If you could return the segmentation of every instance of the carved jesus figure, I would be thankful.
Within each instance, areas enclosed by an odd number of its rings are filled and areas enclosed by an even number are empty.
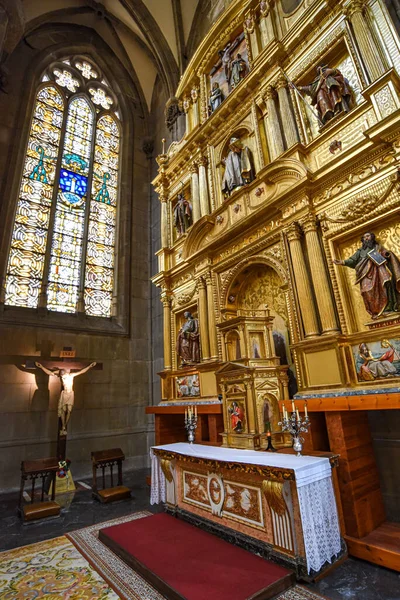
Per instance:
[[[69,369],[59,369],[55,371],[49,370],[40,363],[36,362],[35,365],[48,375],[58,377],[60,378],[62,387],[60,397],[58,403],[58,415],[61,420],[62,427],[60,432],[62,436],[67,434],[67,427],[71,414],[74,403],[73,378],[86,372],[95,366],[97,362],[94,362],[76,373],[71,373]]]

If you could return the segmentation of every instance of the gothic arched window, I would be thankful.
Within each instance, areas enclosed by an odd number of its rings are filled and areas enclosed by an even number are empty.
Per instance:
[[[5,305],[33,308],[43,306],[49,310],[67,313],[83,312],[91,316],[111,317],[113,301],[120,137],[120,122],[116,97],[98,67],[86,57],[79,56],[55,62],[46,69],[36,95],[20,187],[7,266],[5,285]]]

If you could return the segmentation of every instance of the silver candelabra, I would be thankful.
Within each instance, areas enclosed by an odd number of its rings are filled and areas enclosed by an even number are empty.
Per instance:
[[[195,440],[195,431],[197,427],[197,406],[189,406],[185,411],[185,427],[187,431],[188,435],[188,440],[189,444],[193,444]]]
[[[299,410],[295,408],[294,402],[292,402],[292,412],[290,415],[283,404],[283,419],[279,424],[282,428],[283,432],[287,431],[292,436],[293,440],[292,446],[298,456],[301,456],[301,452],[303,447],[304,438],[299,435],[302,433],[308,433],[308,429],[310,425],[310,421],[308,417],[307,404],[305,402],[305,413],[303,418],[299,415]]]

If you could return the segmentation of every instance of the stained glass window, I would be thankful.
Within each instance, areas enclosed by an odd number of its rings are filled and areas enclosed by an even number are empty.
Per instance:
[[[8,260],[5,288],[5,304],[31,308],[43,306],[52,311],[74,313],[81,309],[91,316],[110,317],[114,284],[114,261],[120,141],[120,127],[116,100],[112,93],[107,94],[92,81],[100,77],[100,70],[82,57],[68,58],[48,69],[41,79],[42,83],[37,95],[32,118]]]

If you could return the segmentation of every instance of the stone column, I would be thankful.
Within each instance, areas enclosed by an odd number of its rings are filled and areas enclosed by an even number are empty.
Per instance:
[[[260,5],[260,27],[262,43],[263,47],[267,46],[274,38],[275,40],[275,35],[272,18],[272,0],[261,0]]]
[[[352,0],[350,4],[345,8],[345,12],[353,27],[354,35],[360,50],[362,59],[364,62],[372,82],[379,78],[385,72],[386,68],[378,49],[374,38],[364,13],[367,9],[366,4],[366,0]]]
[[[209,215],[210,211],[210,207],[208,187],[207,173],[206,169],[208,162],[207,158],[204,155],[197,160],[199,171],[199,188],[200,206],[201,216]]]
[[[191,96],[193,104],[192,109],[193,121],[193,125],[192,129],[196,128],[199,124],[200,120],[199,101],[199,89],[195,86],[191,91]]]
[[[163,309],[163,331],[164,353],[164,370],[171,370],[172,366],[172,357],[171,348],[172,344],[171,335],[171,300],[169,296],[164,293],[162,297]]]
[[[197,164],[194,161],[190,167],[191,177],[191,194],[192,208],[193,224],[201,218],[200,206],[199,185],[199,181]]]
[[[327,334],[339,331],[337,323],[328,276],[317,230],[317,225],[315,217],[311,214],[301,221],[301,225],[305,236],[312,280],[313,284],[322,327],[322,333]]]
[[[275,98],[276,94],[274,89],[272,86],[268,86],[264,96],[264,100],[267,106],[266,127],[266,132],[269,142],[269,149],[271,161],[278,157],[278,156],[284,152],[284,146],[279,121],[278,114],[275,103]]]
[[[276,87],[278,94],[280,111],[287,148],[289,148],[296,144],[299,140],[296,123],[292,112],[291,101],[288,95],[287,88],[287,80],[282,76],[277,80]]]
[[[208,329],[207,292],[206,287],[206,283],[202,277],[198,281],[198,288],[199,292],[198,297],[199,307],[199,317],[200,339],[202,355],[203,360],[210,360],[210,349]]]
[[[295,282],[297,290],[303,324],[306,338],[314,337],[319,335],[319,328],[314,304],[314,300],[309,279],[301,244],[301,231],[298,223],[292,223],[287,230],[287,238],[289,242]]]
[[[213,284],[211,272],[206,275],[207,293],[208,320],[209,339],[210,345],[210,354],[212,359],[218,359],[218,344],[216,323],[215,312],[215,306],[213,292]]]
[[[161,244],[162,248],[168,247],[168,210],[168,206],[166,197],[161,197]]]

